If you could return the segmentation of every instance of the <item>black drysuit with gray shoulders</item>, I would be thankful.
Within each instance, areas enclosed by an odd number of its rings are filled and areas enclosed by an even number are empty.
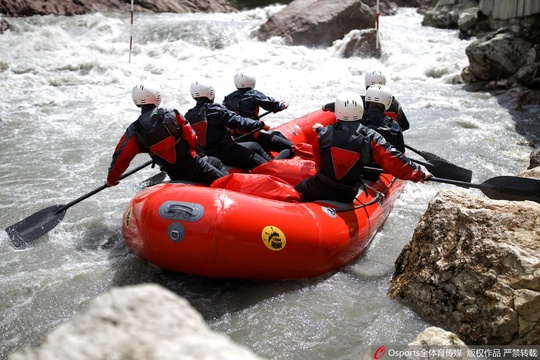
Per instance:
[[[199,144],[207,155],[214,156],[221,160],[225,165],[242,168],[250,170],[268,161],[254,151],[235,142],[232,137],[229,129],[236,129],[242,132],[247,132],[261,128],[265,125],[262,121],[245,118],[236,114],[220,104],[214,103],[206,98],[198,98],[195,107],[189,110],[185,115],[185,117],[197,134]]]

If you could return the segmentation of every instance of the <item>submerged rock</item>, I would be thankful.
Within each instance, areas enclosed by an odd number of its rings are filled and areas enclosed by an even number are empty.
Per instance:
[[[79,360],[112,359],[146,360],[155,359],[166,360],[189,359],[260,359],[248,349],[236,344],[224,335],[213,332],[208,328],[200,314],[190,306],[186,300],[158,285],[145,284],[131,287],[115,288],[92,300],[88,308],[49,334],[43,344],[35,348],[31,348],[12,354],[9,360]]]
[[[408,345],[408,349],[416,350],[416,354],[412,352],[413,356],[405,356],[402,360],[418,360],[419,358],[423,358],[427,360],[466,360],[473,360],[474,359],[468,356],[468,347],[456,334],[444,330],[438,327],[429,327],[418,334],[416,338]],[[428,354],[428,356],[414,356],[417,354]]]

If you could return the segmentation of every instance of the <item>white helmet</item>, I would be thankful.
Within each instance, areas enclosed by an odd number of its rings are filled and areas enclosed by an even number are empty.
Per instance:
[[[254,76],[244,73],[240,72],[235,75],[234,79],[234,83],[237,89],[248,88],[255,88],[256,83],[256,79]]]
[[[386,85],[386,78],[384,74],[381,73],[383,72],[377,71],[373,71],[365,74],[365,85],[367,89],[369,86],[377,84],[382,85]]]
[[[342,121],[356,121],[361,119],[363,115],[364,111],[363,101],[359,94],[355,92],[351,91],[346,91],[339,94],[336,99],[335,104],[335,111],[336,119]]]
[[[136,85],[132,90],[132,98],[135,105],[140,106],[148,104],[153,104],[159,106],[161,102],[161,90],[159,86],[146,85],[142,84],[140,85]]]
[[[382,104],[387,111],[392,103],[393,96],[391,89],[385,85],[372,85],[366,90],[365,99],[366,103],[371,102]]]
[[[215,96],[215,90],[213,86],[211,85],[199,82],[193,82],[190,87],[191,96],[195,99],[202,97],[205,97],[212,101],[214,100]]]

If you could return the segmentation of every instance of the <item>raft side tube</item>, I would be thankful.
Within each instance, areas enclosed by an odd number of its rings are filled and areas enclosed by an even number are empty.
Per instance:
[[[131,210],[131,221],[123,223],[123,234],[127,244],[140,256],[164,269],[177,271],[180,261],[182,265],[189,268],[191,263],[199,268],[202,261],[211,264],[216,256],[216,246],[213,240],[217,225],[215,214],[219,214],[221,208],[219,198],[222,189],[214,189],[198,186],[196,191],[193,191],[193,185],[165,183],[144,190],[133,198],[128,206],[124,219]],[[197,212],[202,210],[202,215],[197,215],[192,219],[181,214],[176,218],[172,216],[163,216],[164,208],[177,205],[179,213],[190,212],[192,207]]]
[[[318,110],[303,116],[290,122],[278,126],[273,130],[277,130],[281,132],[291,141],[295,144],[304,143],[312,144],[317,139],[317,133],[313,129],[313,124],[318,123],[322,124],[324,126],[334,123],[336,121],[335,114],[329,111],[325,112],[321,110]]]

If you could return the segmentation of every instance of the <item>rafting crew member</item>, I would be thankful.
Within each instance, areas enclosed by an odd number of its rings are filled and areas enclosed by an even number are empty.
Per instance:
[[[389,142],[401,152],[405,153],[405,147],[402,129],[398,122],[391,117],[387,115],[386,111],[391,107],[393,97],[391,89],[385,85],[371,85],[367,90],[364,98],[365,108],[365,112],[361,121],[366,126],[378,132]]]
[[[400,152],[405,153],[405,147],[403,135],[403,131],[399,123],[390,116],[386,112],[390,107],[393,101],[393,97],[391,89],[385,85],[371,85],[366,90],[366,94],[361,96],[365,111],[362,122],[366,126],[375,130],[385,137],[384,138],[399,150]],[[335,102],[323,106],[323,111],[335,111]],[[378,177],[375,173],[371,175]]]
[[[226,165],[243,168],[249,170],[267,162],[267,159],[251,147],[243,146],[233,140],[229,129],[234,129],[244,133],[259,129],[262,130],[269,130],[269,126],[261,121],[243,117],[228,109],[224,106],[214,102],[215,96],[215,90],[213,86],[200,82],[193,82],[190,87],[191,96],[196,100],[196,105],[185,114],[185,117],[198,135],[198,142],[206,154],[217,157]],[[252,144],[260,148],[263,153],[265,152],[257,143]]]
[[[185,180],[199,182],[209,185],[215,180],[228,174],[220,160],[216,158],[199,156],[196,150],[197,144],[197,136],[189,124],[176,109],[159,108],[161,101],[161,89],[157,86],[143,84],[135,86],[132,90],[132,98],[135,105],[141,108],[141,114],[137,120],[130,124],[120,139],[114,151],[105,184],[109,186],[117,185],[121,176],[138,153],[149,153],[154,163],[158,165],[162,171],[165,171],[171,180]]]
[[[224,97],[223,105],[241,116],[257,120],[259,119],[259,112],[260,108],[270,112],[275,113],[288,109],[289,103],[285,101],[278,101],[271,97],[255,89],[256,83],[256,78],[252,75],[245,72],[238,72],[234,78],[234,83],[237,90]],[[265,151],[282,152],[275,158],[287,158],[291,156],[293,143],[284,137],[281,133],[276,131],[272,132],[260,132],[244,137],[241,141],[257,141]],[[243,134],[233,129],[233,135],[236,139]]]
[[[396,98],[392,95],[392,101],[390,107],[385,111],[388,116],[397,121],[403,131],[409,130],[410,126],[409,122],[400,104]],[[364,74],[364,80],[366,92],[369,87],[373,85],[386,85],[386,76],[382,72],[378,71],[371,71]],[[322,111],[334,111],[335,103],[329,103],[322,106]],[[361,97],[365,100],[365,95]],[[366,104],[364,102],[364,108],[366,108]]]
[[[362,177],[364,166],[375,162],[379,164],[384,171],[400,179],[418,182],[430,178],[432,174],[416,165],[409,159],[384,139],[381,134],[363,125],[361,121],[364,110],[362,98],[354,92],[344,92],[338,95],[335,104],[335,110],[337,122],[325,127],[317,123],[313,127],[318,133],[317,141],[313,145],[313,154],[317,169],[316,174],[298,183],[295,188],[302,196],[303,201],[330,200],[347,203],[353,202],[363,185]]]
[[[392,96],[391,106],[386,110],[386,114],[392,118],[397,121],[403,131],[409,130],[410,126],[409,122],[400,104],[396,98]],[[373,85],[386,85],[386,76],[382,72],[378,71],[367,72],[364,76],[364,79],[366,90]]]

